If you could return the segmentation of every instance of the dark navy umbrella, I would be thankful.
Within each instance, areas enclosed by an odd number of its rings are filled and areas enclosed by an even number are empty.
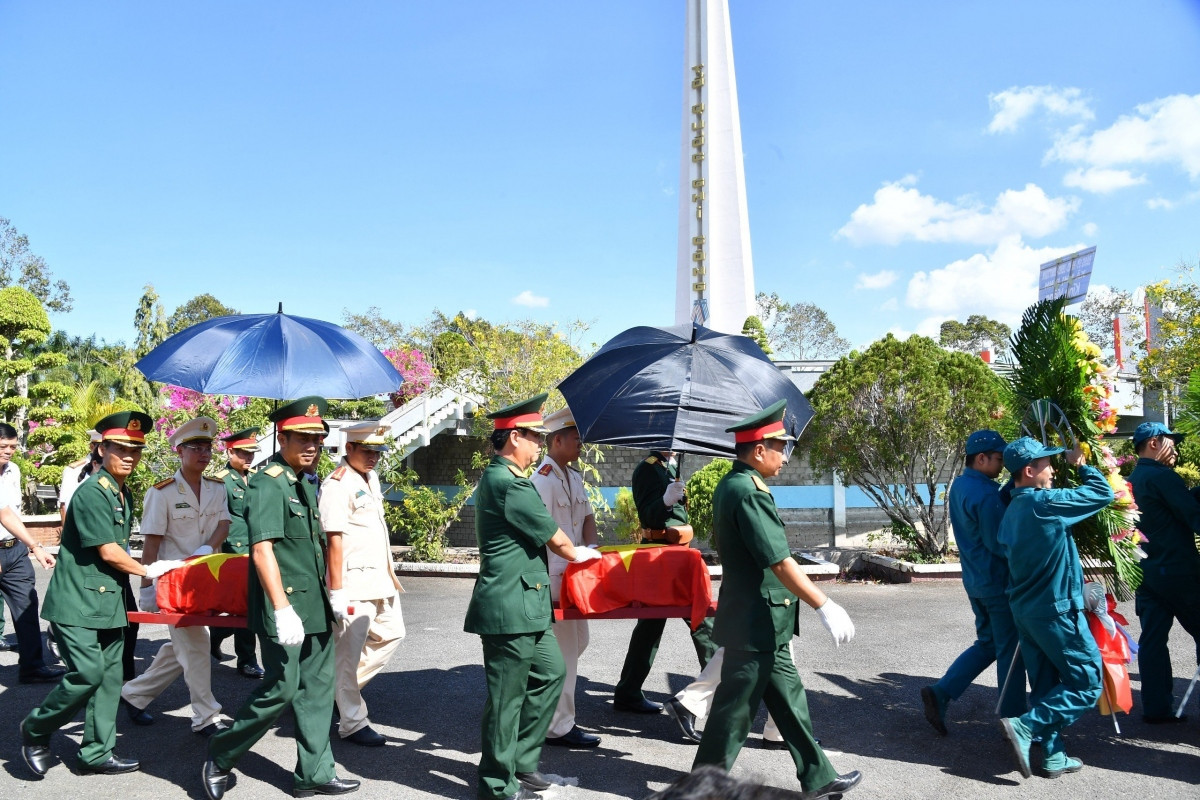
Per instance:
[[[192,326],[167,339],[134,365],[150,380],[180,386],[211,395],[239,395],[283,399],[312,395],[340,399],[355,399],[397,390],[404,378],[376,347],[359,335],[334,324],[315,319],[285,315],[281,311],[274,314],[237,315],[214,318]]]
[[[710,456],[733,456],[734,438],[725,428],[781,399],[788,401],[784,424],[788,434],[798,437],[814,414],[799,388],[772,363],[753,340],[745,336],[724,334],[693,323],[665,328],[638,326],[615,336],[558,386],[570,408],[583,441],[654,450],[668,450]]]

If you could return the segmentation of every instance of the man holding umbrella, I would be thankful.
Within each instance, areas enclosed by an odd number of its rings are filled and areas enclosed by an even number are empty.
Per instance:
[[[667,541],[669,528],[688,527],[689,519],[685,504],[684,484],[680,481],[674,452],[654,452],[635,468],[632,478],[632,492],[643,531],[643,541]],[[662,704],[645,699],[642,686],[652,667],[666,623],[666,619],[641,619],[635,626],[619,680],[614,693],[615,710],[652,714],[662,712]],[[688,629],[701,667],[706,665],[717,649],[712,639],[712,622],[706,618],[695,630]]]
[[[484,470],[475,494],[476,534],[482,560],[463,629],[481,635],[487,691],[481,726],[482,751],[478,771],[477,796],[481,799],[529,800],[551,785],[538,770],[539,755],[563,686],[565,671],[563,659],[551,628],[552,614],[547,549],[570,562],[579,563],[601,557],[595,550],[575,546],[550,515],[526,473],[539,457],[543,428],[540,410],[547,396],[543,393],[529,400],[513,404],[488,415],[495,425],[490,440],[496,454]]]

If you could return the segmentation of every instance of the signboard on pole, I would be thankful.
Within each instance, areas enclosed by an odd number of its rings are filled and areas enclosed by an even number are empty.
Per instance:
[[[1086,297],[1096,250],[1094,246],[1089,248],[1067,255],[1041,265],[1039,283],[1039,301],[1061,297],[1065,297],[1068,305],[1080,302]]]

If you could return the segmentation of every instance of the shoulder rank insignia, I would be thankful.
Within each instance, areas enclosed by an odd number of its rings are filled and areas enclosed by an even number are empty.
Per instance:
[[[765,492],[770,493],[770,489],[758,474],[753,474],[752,479],[754,483],[758,490]]]
[[[645,463],[653,465],[659,463],[659,459],[657,455],[652,455],[645,459]]]
[[[203,475],[202,477],[207,480],[216,482],[223,483],[223,476],[219,475]]]
[[[173,476],[154,484],[153,489],[164,489],[169,486],[173,484],[175,480],[174,476]]]
[[[545,463],[538,471],[538,475],[547,476],[553,472],[552,467],[549,463]]]
[[[341,466],[336,469],[328,476],[334,480],[340,481],[346,473],[346,466]]]
[[[520,470],[517,466],[509,464],[508,468],[514,475],[520,478],[524,478],[527,477],[524,471]]]
[[[110,491],[115,491],[115,488],[107,476],[101,475],[98,479],[99,485],[103,488]]]
[[[269,477],[276,478],[285,472],[284,467],[278,464],[273,464],[263,470]]]
[[[224,468],[215,474],[215,478],[223,480],[230,472],[228,468]]]

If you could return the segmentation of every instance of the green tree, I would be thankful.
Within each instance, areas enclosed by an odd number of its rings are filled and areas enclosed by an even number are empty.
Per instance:
[[[1114,354],[1114,336],[1113,319],[1117,314],[1133,312],[1132,294],[1128,291],[1110,289],[1106,291],[1092,289],[1088,294],[1078,311],[1078,318],[1090,340],[1098,346],[1110,357]],[[1136,330],[1123,332],[1124,347],[1144,347],[1144,326],[1136,326]]]
[[[1146,343],[1147,352],[1138,363],[1138,370],[1146,387],[1163,391],[1169,404],[1173,403],[1186,384],[1190,374],[1200,363],[1200,287],[1196,282],[1196,272],[1200,265],[1185,264],[1178,266],[1178,277],[1173,281],[1163,281],[1146,287],[1147,301],[1151,309],[1151,341]]]
[[[957,475],[963,467],[965,438],[980,427],[993,427],[993,416],[1004,413],[999,405],[1002,388],[997,378],[978,357],[945,350],[928,338],[915,335],[903,342],[889,335],[864,350],[839,359],[818,381],[810,394],[815,416],[804,437],[811,448],[810,461],[817,470],[838,472],[842,479],[861,488],[895,525],[915,529],[915,543],[923,555],[944,554],[947,544],[946,507],[937,487]]]
[[[742,330],[742,334],[754,340],[760,347],[766,355],[770,356],[773,351],[771,347],[761,320],[756,316],[752,315],[746,319]]]
[[[137,359],[142,358],[168,337],[170,332],[159,297],[152,284],[146,284],[134,315],[134,325],[136,334],[134,346],[134,352]]]
[[[758,293],[756,297],[757,314],[772,352],[781,357],[800,359],[838,358],[850,350],[850,342],[838,333],[836,326],[825,311],[813,303],[788,303],[775,294]]]
[[[1010,326],[982,315],[975,314],[969,316],[965,323],[954,320],[947,320],[941,324],[939,344],[945,348],[977,355],[989,344],[996,357],[1008,355],[1009,341],[1012,335]]]
[[[32,294],[49,310],[64,313],[72,310],[73,302],[68,284],[61,280],[54,281],[48,265],[42,257],[33,253],[30,248],[28,237],[18,231],[7,218],[0,217],[0,288],[11,286],[23,287]]]
[[[30,381],[39,372],[61,366],[66,360],[60,353],[46,352],[37,353],[31,352],[49,337],[51,329],[47,313],[39,299],[31,292],[20,286],[8,286],[0,290],[0,350],[5,356],[0,368],[0,414],[20,432],[23,440],[27,420],[40,421],[52,416],[65,392],[63,385],[50,381]]]
[[[168,334],[175,334],[193,325],[213,318],[239,314],[238,310],[225,305],[212,295],[205,293],[194,297],[178,307],[166,320],[166,326]]]
[[[732,469],[732,462],[726,459],[717,458],[693,474],[686,483],[688,516],[696,538],[705,541],[711,541],[714,523],[712,500],[717,484]]]
[[[362,314],[355,314],[343,309],[343,326],[348,329],[362,336],[382,351],[406,344],[406,330],[403,324],[384,317],[379,307],[371,306]]]

